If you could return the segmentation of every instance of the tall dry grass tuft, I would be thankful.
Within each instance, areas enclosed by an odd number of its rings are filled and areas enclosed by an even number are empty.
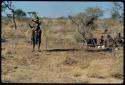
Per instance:
[[[104,60],[97,59],[99,60],[93,60],[88,68],[88,75],[87,73],[88,77],[95,78],[106,78],[110,76],[110,64],[106,63],[109,62],[107,59],[102,59]]]
[[[123,79],[124,72],[122,71],[124,71],[123,67],[124,69],[123,64],[124,61],[123,56],[123,51],[119,51],[121,52],[117,52],[115,56],[117,57],[113,58],[113,63],[111,69],[111,76],[115,77],[113,78]]]

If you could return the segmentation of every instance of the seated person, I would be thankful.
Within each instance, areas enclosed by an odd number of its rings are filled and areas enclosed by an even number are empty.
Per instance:
[[[104,36],[101,36],[101,38],[99,44],[105,45],[103,44],[105,43]]]
[[[124,44],[124,40],[122,36],[121,37],[121,33],[118,33],[116,37],[115,38],[115,45],[116,47],[121,46]]]
[[[117,42],[121,44],[122,42],[122,38],[121,33],[118,33],[116,37]]]
[[[114,41],[112,37],[110,36],[112,35],[107,35],[107,39],[105,40],[106,44],[105,42],[106,47],[112,47],[114,43]]]

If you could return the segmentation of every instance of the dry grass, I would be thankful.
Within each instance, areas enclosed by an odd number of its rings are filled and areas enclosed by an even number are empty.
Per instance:
[[[89,70],[88,75],[89,77],[96,78],[106,78],[110,76],[110,66],[109,61],[110,63],[109,59],[104,59],[102,60],[98,59],[100,60],[95,60],[91,62],[91,64],[88,69]],[[107,64],[107,62],[108,62],[108,63]]]
[[[115,59],[112,60],[115,62],[113,62],[111,70],[111,75],[114,77],[120,79],[118,78],[123,79],[123,73],[124,75],[123,70],[123,61],[124,63],[123,55],[123,51],[119,52],[116,53],[118,53]]]
[[[79,36],[77,36],[77,30],[76,32],[75,27],[73,28],[69,22],[64,20],[48,20],[50,21],[44,20],[44,27],[47,28],[46,30],[48,42],[48,49],[51,51],[46,51],[46,45],[45,47],[46,39],[44,33],[42,35],[42,39],[41,52],[31,52],[32,50],[32,46],[26,41],[30,41],[30,36],[31,30],[27,29],[25,29],[26,25],[23,26],[18,29],[17,29],[16,33],[8,26],[2,26],[2,36],[6,36],[5,37],[8,41],[4,43],[2,43],[2,80],[6,82],[17,82],[24,83],[28,82],[33,83],[122,83],[123,79],[123,49],[122,49],[116,53],[116,58],[113,58],[113,54],[112,53],[104,52],[88,52],[84,50],[84,46],[82,46],[76,41],[77,37],[79,40]],[[97,30],[95,36],[99,37],[103,30]],[[18,34],[17,39],[18,37],[18,40],[14,38],[16,37],[14,36]],[[17,44],[15,44],[15,40],[17,40]],[[53,50],[56,49],[58,50]]]

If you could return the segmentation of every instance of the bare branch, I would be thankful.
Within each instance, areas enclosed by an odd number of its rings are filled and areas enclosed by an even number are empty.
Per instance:
[[[3,4],[10,10],[11,10],[12,14],[12,17],[15,29],[17,29],[17,27],[15,19],[15,15],[13,14],[15,14],[14,7],[12,9],[12,2],[8,1],[5,2],[4,0]]]

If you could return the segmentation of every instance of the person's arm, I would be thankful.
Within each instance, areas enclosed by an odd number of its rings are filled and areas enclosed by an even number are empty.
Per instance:
[[[35,20],[31,20],[36,23],[38,21]]]
[[[30,24],[29,22],[29,27],[32,28],[34,27],[30,25]]]

